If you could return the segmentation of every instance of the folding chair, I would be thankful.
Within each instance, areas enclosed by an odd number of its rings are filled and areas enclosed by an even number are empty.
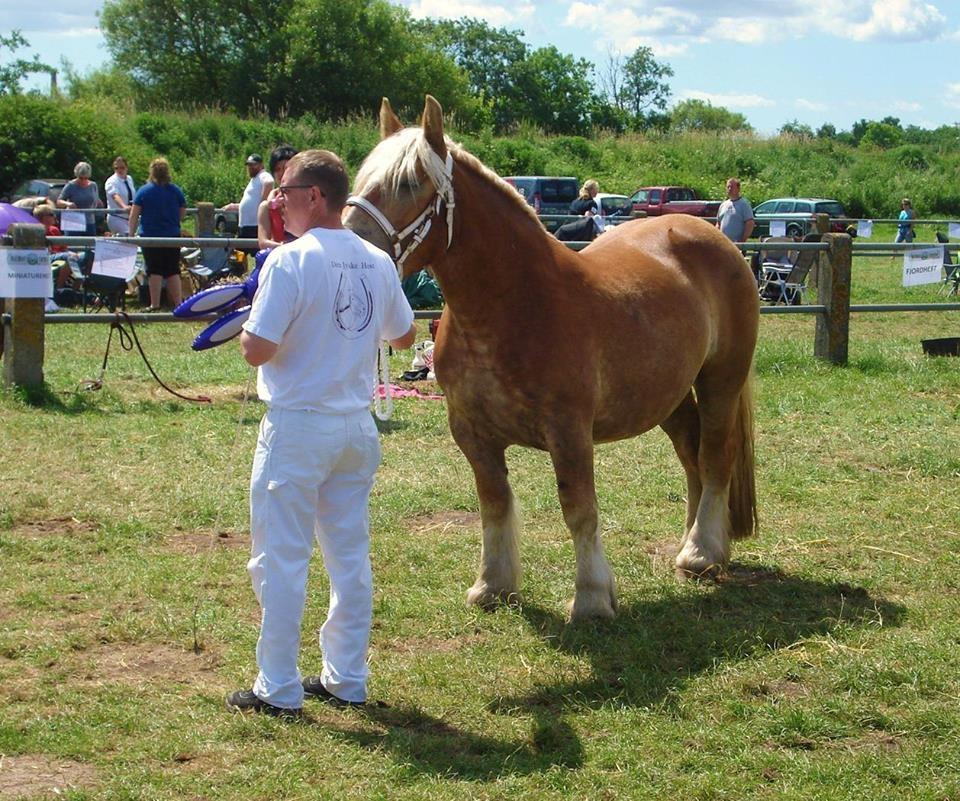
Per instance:
[[[944,249],[943,261],[944,275],[939,290],[939,294],[956,295],[960,295],[960,264],[955,263],[950,252]],[[949,243],[949,237],[939,231],[935,234],[938,243],[943,244]]]
[[[762,261],[761,266],[759,293],[762,299],[770,301],[774,305],[781,303],[785,305],[802,305],[807,277],[818,256],[818,251],[806,250],[804,251],[786,251],[786,258],[776,261]],[[803,242],[819,242],[821,237],[816,232],[803,237]],[[788,238],[778,238],[782,241],[794,241]]]
[[[208,247],[189,250],[185,248],[181,250],[181,257],[185,265],[195,292],[198,292],[230,274],[231,268],[228,249],[224,247]]]

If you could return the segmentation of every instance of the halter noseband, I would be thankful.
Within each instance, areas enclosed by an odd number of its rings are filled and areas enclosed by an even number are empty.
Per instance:
[[[392,249],[394,262],[401,273],[404,261],[426,238],[431,228],[433,215],[440,213],[441,205],[446,204],[446,221],[448,236],[447,249],[452,243],[452,225],[455,202],[452,178],[453,161],[449,150],[441,168],[438,155],[436,158],[439,176],[432,179],[436,186],[435,200],[429,204],[413,221],[399,232],[384,214],[371,202],[361,196],[350,196],[345,204],[360,208],[375,221],[387,238]],[[411,240],[405,248],[401,242],[412,236]]]

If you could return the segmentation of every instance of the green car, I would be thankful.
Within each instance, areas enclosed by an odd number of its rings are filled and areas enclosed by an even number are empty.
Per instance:
[[[802,236],[816,229],[815,221],[817,214],[828,214],[831,218],[830,231],[841,232],[845,229],[845,223],[838,221],[846,217],[845,209],[840,202],[831,199],[815,198],[777,198],[763,202],[754,208],[755,227],[753,233],[755,237],[770,236],[770,222],[776,220],[782,220],[785,224],[785,232],[787,236]]]

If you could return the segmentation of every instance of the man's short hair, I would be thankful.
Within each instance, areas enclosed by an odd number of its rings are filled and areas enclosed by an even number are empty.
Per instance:
[[[279,146],[272,151],[269,160],[269,167],[271,174],[275,171],[278,163],[284,161],[289,161],[298,151],[292,146],[284,144]]]
[[[300,176],[297,181],[318,186],[326,195],[328,206],[332,209],[341,209],[345,206],[349,191],[349,178],[344,164],[336,154],[330,151],[313,149],[299,152],[288,161],[285,175],[294,174]]]

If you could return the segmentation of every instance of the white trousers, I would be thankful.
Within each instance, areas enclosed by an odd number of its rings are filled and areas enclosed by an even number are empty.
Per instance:
[[[112,233],[125,236],[129,234],[129,220],[127,216],[117,216],[108,212],[107,217],[107,224],[108,228]]]
[[[270,408],[262,420],[253,465],[250,493],[252,550],[247,569],[263,613],[256,653],[259,673],[252,689],[259,698],[281,708],[300,708],[304,697],[297,663],[308,570],[314,539],[319,542],[330,585],[328,616],[320,632],[323,683],[330,692],[347,701],[366,701],[367,655],[372,614],[372,574],[369,557],[369,496],[381,455],[376,426],[368,409],[347,416]]]

